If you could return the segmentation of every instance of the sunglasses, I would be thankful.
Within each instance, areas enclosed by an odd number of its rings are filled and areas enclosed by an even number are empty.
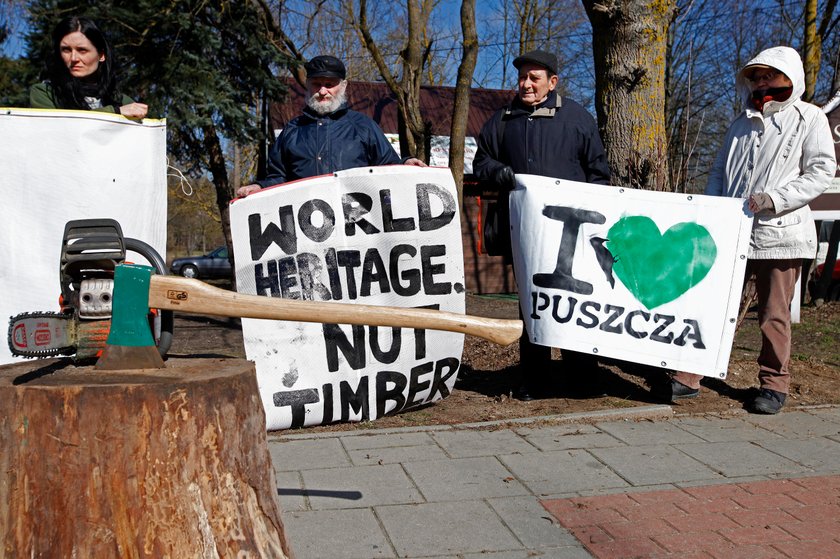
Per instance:
[[[756,83],[762,81],[771,81],[781,74],[781,72],[777,70],[773,69],[769,69],[764,71],[758,71],[754,72],[752,76],[747,79],[752,83]]]

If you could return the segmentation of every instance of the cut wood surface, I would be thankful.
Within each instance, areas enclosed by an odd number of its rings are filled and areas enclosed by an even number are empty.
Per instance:
[[[487,318],[426,309],[294,300],[242,294],[217,288],[195,279],[156,275],[151,277],[149,300],[149,307],[189,313],[210,314],[222,316],[329,323],[431,329],[462,333],[482,338],[500,345],[509,345],[520,338],[523,327],[522,321]]]
[[[53,359],[0,366],[0,556],[5,558],[30,557],[138,558],[241,557],[282,558],[291,556],[280,514],[275,477],[266,442],[266,426],[252,362],[236,359],[171,359],[164,370],[105,371],[73,366],[69,360]]]

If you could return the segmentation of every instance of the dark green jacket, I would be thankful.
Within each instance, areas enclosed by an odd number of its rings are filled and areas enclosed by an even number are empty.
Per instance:
[[[32,86],[30,89],[30,108],[61,109],[64,107],[58,106],[54,91],[50,83],[46,81]],[[103,112],[115,114],[119,114],[119,106],[111,105],[106,105],[93,110],[99,112]],[[135,102],[134,100],[124,95],[120,106]]]

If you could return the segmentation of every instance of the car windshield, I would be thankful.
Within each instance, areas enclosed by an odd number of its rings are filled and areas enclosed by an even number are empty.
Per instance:
[[[213,251],[208,255],[211,257],[224,258],[228,258],[228,252],[227,247],[220,247]]]

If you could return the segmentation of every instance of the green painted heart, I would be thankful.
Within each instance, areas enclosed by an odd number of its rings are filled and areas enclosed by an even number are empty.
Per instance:
[[[650,310],[676,299],[703,280],[711,268],[716,258],[716,245],[706,228],[691,222],[678,223],[662,234],[654,221],[645,216],[624,216],[609,229],[607,245],[614,258],[613,272],[638,301]]]

